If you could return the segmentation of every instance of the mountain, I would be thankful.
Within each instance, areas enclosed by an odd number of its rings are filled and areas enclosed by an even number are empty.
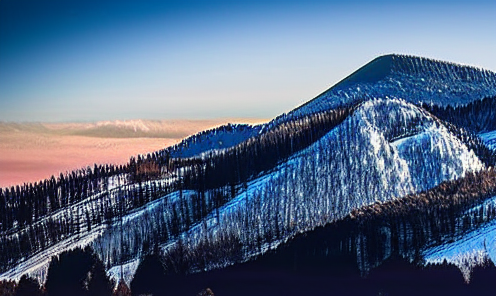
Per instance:
[[[262,129],[267,129],[280,123],[327,110],[351,106],[365,100],[377,98],[399,98],[416,105],[435,107],[444,110],[448,107],[454,109],[468,108],[470,104],[486,99],[493,103],[489,106],[485,106],[485,112],[492,112],[483,122],[494,123],[493,110],[494,99],[487,99],[496,97],[496,73],[487,70],[419,57],[391,54],[376,58],[315,98],[289,112],[274,119],[268,124],[262,125]],[[481,124],[474,120],[469,120],[474,124]]]
[[[462,270],[468,282],[471,268],[495,257],[485,251],[492,240],[493,207],[496,185],[491,182],[492,168],[496,162],[494,119],[491,107],[496,100],[496,74],[489,71],[416,57],[390,55],[377,58],[316,98],[290,112],[262,125],[226,125],[197,134],[176,145],[146,156],[131,159],[127,166],[115,169],[98,167],[23,188],[7,188],[1,191],[0,278],[17,279],[26,273],[44,283],[50,259],[66,250],[89,245],[103,261],[110,275],[130,283],[142,258],[152,251],[162,254],[167,272],[172,275],[209,272],[245,262],[255,262],[268,253],[282,254],[296,243],[327,253],[329,249],[301,235],[322,237],[318,229],[333,229],[335,240],[324,240],[327,246],[345,243],[361,272],[365,274],[394,255],[420,263],[454,262]],[[467,260],[456,261],[461,255],[452,249],[467,253]],[[477,124],[469,120],[475,115],[482,120]],[[472,257],[487,253],[478,261]]]
[[[396,55],[392,54],[378,57],[314,99],[290,112],[289,114],[295,116],[335,108],[368,98],[389,97],[400,98],[415,104],[424,103],[429,105],[459,107],[487,97],[494,97],[496,93],[496,73],[481,69],[418,57]]]
[[[174,138],[181,139],[197,133],[203,128],[208,127],[217,127],[229,121],[229,119],[194,120],[123,120],[71,123],[34,123],[26,122],[22,123],[10,122],[0,122],[0,133],[27,132],[32,133],[65,136],[79,136],[105,138]],[[230,119],[236,122],[250,122],[250,119]]]

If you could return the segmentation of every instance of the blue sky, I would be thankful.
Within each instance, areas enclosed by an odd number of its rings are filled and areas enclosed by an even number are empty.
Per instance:
[[[390,53],[412,54],[477,66],[496,71],[496,1],[340,1],[176,1],[48,0],[42,1],[0,0],[0,121],[84,121],[144,118],[149,119],[239,117],[272,118],[311,99],[378,55]]]

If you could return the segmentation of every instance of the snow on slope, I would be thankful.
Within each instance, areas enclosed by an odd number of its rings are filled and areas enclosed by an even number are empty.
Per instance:
[[[428,118],[423,111],[405,102],[398,100],[377,100],[366,103],[356,111],[354,115],[317,142],[277,168],[274,173],[265,176],[249,185],[248,191],[241,194],[221,210],[220,225],[231,225],[221,231],[209,231],[210,235],[227,232],[236,234],[244,246],[251,244],[252,248],[244,254],[249,258],[268,248],[273,248],[293,235],[345,217],[353,209],[378,201],[385,201],[434,187],[441,182],[463,176],[466,171],[477,171],[483,167],[477,157],[444,128]],[[262,237],[270,236],[271,221],[279,221],[280,233],[286,233],[285,237],[277,241],[267,242],[259,249],[253,246],[252,239],[242,225],[257,199],[263,206],[260,212],[254,213]],[[196,228],[187,235],[194,238],[192,244],[207,234],[200,228]],[[422,123],[417,132],[412,133],[410,126],[413,122]],[[220,267],[227,260],[223,257],[221,262],[211,262],[210,268]],[[408,136],[394,142],[394,136]],[[279,211],[277,220],[273,215],[275,211]],[[385,121],[381,114],[389,114]]]
[[[228,148],[236,145],[258,134],[260,131],[263,125],[255,125],[255,126],[244,124],[228,124],[210,130],[204,131],[193,136],[186,138],[180,143],[169,148],[172,157],[181,158],[186,158],[198,155],[204,152],[212,150]]]
[[[195,141],[193,138],[183,141],[189,145],[180,146],[173,154],[178,157],[189,157],[209,150],[230,147],[254,135],[282,122],[309,114],[351,105],[370,98],[401,98],[415,104],[420,102],[442,106],[462,106],[471,102],[496,95],[496,73],[487,70],[419,57],[399,55],[385,55],[375,59],[312,100],[295,109],[287,114],[283,114],[269,123],[261,125],[253,126],[253,130],[236,128],[228,132],[220,133],[216,132],[202,133],[201,137]]]
[[[0,279],[18,279],[24,274],[28,274],[43,283],[45,279],[47,268],[52,256],[56,256],[62,252],[73,249],[77,247],[83,247],[89,244],[94,240],[108,232],[110,228],[104,223],[94,226],[89,231],[86,226],[88,216],[78,214],[83,212],[92,213],[91,209],[97,209],[107,203],[120,204],[116,201],[124,201],[119,195],[118,184],[125,184],[121,186],[137,187],[136,184],[126,184],[122,181],[127,176],[123,175],[110,178],[108,186],[108,191],[99,192],[81,201],[70,206],[56,211],[33,224],[34,225],[42,225],[44,233],[38,234],[44,236],[47,241],[49,239],[48,230],[45,224],[50,221],[57,221],[61,219],[70,219],[70,217],[79,217],[79,232],[73,234],[69,236],[63,236],[61,241],[55,242],[47,242],[48,248],[36,252],[29,257],[25,257],[13,262],[7,262],[10,264],[14,263],[14,267],[0,274]],[[15,233],[6,233],[2,238],[2,243],[16,242],[22,233],[30,233],[30,227],[26,227]],[[163,179],[165,180],[150,181],[143,184],[143,186],[151,186],[151,182],[159,183],[163,186],[170,186],[172,179]],[[91,220],[95,217],[89,217]],[[134,211],[129,214],[133,215]]]
[[[279,244],[296,234],[345,217],[353,209],[379,201],[385,201],[431,188],[443,181],[461,177],[468,171],[478,171],[484,166],[475,155],[442,125],[430,117],[428,113],[403,100],[393,99],[376,99],[364,103],[346,120],[312,145],[296,154],[270,172],[250,182],[247,189],[219,209],[219,213],[210,213],[205,222],[192,225],[179,236],[188,239],[189,246],[193,248],[205,235],[214,238],[226,233],[234,234],[245,246],[243,261]],[[143,247],[145,242],[149,245],[160,244],[165,251],[173,246],[178,238],[172,235],[160,236],[165,232],[169,233],[174,211],[179,212],[181,202],[192,205],[196,192],[192,191],[174,192],[124,216],[122,222],[115,220],[112,224],[67,238],[70,244],[59,243],[55,247],[25,259],[16,268],[6,271],[0,277],[18,278],[24,273],[35,275],[43,282],[43,275],[52,256],[78,245],[91,244],[104,263],[110,264],[109,275],[118,276],[121,264],[125,263],[126,280],[131,280],[137,261],[146,251]],[[219,258],[209,263],[208,269],[235,263],[232,258]],[[97,206],[103,201],[92,197],[89,204],[83,203],[72,208]],[[260,248],[255,245],[259,235],[268,238]],[[276,238],[270,232],[275,228],[284,235]],[[157,181],[169,185],[171,180]],[[248,225],[256,225],[256,231]],[[118,196],[109,195],[113,200]],[[253,223],[246,225],[247,219]]]
[[[496,131],[492,131],[490,132],[479,134],[479,136],[483,141],[485,145],[489,148],[493,150],[496,150]]]
[[[488,259],[496,264],[496,222],[494,220],[474,230],[473,230],[452,242],[441,243],[424,250],[423,254],[425,257],[425,264],[440,264],[445,261],[455,265],[459,268],[463,275],[465,280],[469,282],[472,269],[476,266],[483,265]],[[466,215],[469,215],[479,211],[481,207],[483,210],[482,215],[487,215],[487,204],[496,204],[496,196],[482,204],[467,212]]]
[[[250,182],[247,189],[219,209],[219,217],[211,213],[204,224],[195,224],[181,236],[188,239],[188,245],[193,249],[206,235],[213,240],[226,233],[234,234],[246,248],[242,260],[246,260],[280,244],[294,235],[345,217],[353,209],[379,201],[385,201],[431,188],[443,181],[461,177],[468,171],[479,171],[484,164],[443,126],[434,121],[422,110],[406,102],[395,99],[379,99],[364,103],[352,116],[315,143],[275,168],[273,172]],[[132,220],[125,218],[130,223],[123,226],[132,242],[126,242],[125,250],[142,243],[142,239],[162,227],[155,221],[170,220],[172,201],[177,198],[177,192],[162,200],[161,205],[145,208],[146,215],[134,216]],[[98,243],[99,253],[111,254],[119,250],[106,250],[105,245],[119,246],[119,234],[115,231]],[[271,236],[270,232],[276,226],[285,236],[265,242],[259,249],[255,245],[254,231],[263,237]],[[217,261],[209,262],[207,269],[220,267],[234,263],[232,259],[219,257]],[[125,278],[131,280],[135,258],[125,265]],[[177,237],[161,243],[165,252],[174,246]],[[253,219],[258,230],[246,229],[246,219]],[[117,266],[110,272],[115,276],[120,273]],[[257,204],[263,205],[259,211],[254,213]],[[193,195],[195,192],[183,192],[183,196]],[[276,219],[279,225],[272,225]],[[103,259],[113,261],[104,255]]]
[[[415,104],[420,102],[442,106],[463,106],[471,102],[496,95],[496,73],[487,70],[424,58],[411,56],[397,55],[392,54],[378,57],[312,100],[295,109],[287,114],[283,114],[269,123],[250,127],[236,127],[228,132],[211,130],[200,134],[198,138],[192,137],[185,140],[171,153],[176,157],[190,157],[209,150],[225,148],[235,145],[259,132],[263,132],[281,122],[307,115],[344,106],[350,106],[366,99],[377,98],[401,98]]]
[[[486,70],[418,57],[397,55],[385,55],[375,59],[314,99],[290,112],[290,116],[297,116],[335,108],[345,105],[349,105],[367,98],[381,98],[390,97],[403,98],[409,102],[414,103],[422,102],[442,106],[463,106],[473,101],[496,95],[496,73]]]
[[[16,267],[9,270],[1,274],[0,275],[0,280],[4,279],[9,280],[14,280],[18,281],[22,275],[27,274],[29,277],[37,279],[41,283],[45,283],[49,265],[52,256],[56,256],[65,251],[74,249],[78,247],[83,248],[90,243],[104,232],[105,225],[101,225],[97,227],[81,236],[74,235],[42,251],[37,253],[23,261],[19,262]]]
[[[271,221],[271,215],[278,211],[280,225],[275,226],[287,235],[277,241],[268,241],[263,249],[273,248],[293,235],[345,217],[353,209],[379,201],[385,201],[433,187],[445,180],[449,180],[463,176],[465,172],[480,170],[483,166],[472,151],[468,150],[458,139],[435,121],[424,111],[404,101],[396,99],[376,99],[362,104],[353,115],[318,141],[280,165],[272,172],[250,182],[247,190],[220,208],[218,217],[212,213],[207,219],[207,229],[198,224],[194,225],[182,235],[192,238],[191,245],[197,244],[207,231],[214,236],[226,231],[236,234],[245,246],[252,246],[254,238],[246,234],[251,232],[242,225],[243,213],[248,213],[252,203],[256,200],[264,205],[258,214],[261,233],[272,228],[262,224]],[[122,228],[119,220],[110,227],[105,228],[99,236],[95,237],[88,233],[77,238],[82,242],[90,243],[105,263],[110,263],[113,267],[109,273],[116,277],[125,252],[127,267],[136,265],[136,261],[143,253],[143,242],[159,243],[170,248],[178,238],[169,238],[165,241],[157,241],[156,234],[166,230],[164,225],[171,224],[173,209],[179,207],[180,199],[193,200],[195,191],[182,191],[181,196],[176,192],[155,201],[123,218]],[[45,267],[54,252],[44,252],[36,262],[45,262]],[[3,276],[18,277],[29,269],[7,271]],[[245,261],[261,251],[251,247],[245,254]],[[211,269],[231,262],[211,262]],[[134,268],[127,268],[126,279],[131,280]],[[28,273],[36,275],[36,268],[31,268]],[[125,230],[125,237],[121,237],[121,229]]]
[[[276,246],[296,234],[345,217],[353,209],[379,201],[385,201],[431,188],[443,181],[462,177],[466,172],[481,170],[484,164],[456,137],[424,111],[410,103],[427,102],[442,105],[462,105],[483,97],[496,95],[496,75],[492,72],[419,58],[399,56],[386,56],[378,58],[318,97],[280,119],[285,121],[299,116],[371,99],[360,105],[353,115],[316,142],[277,167],[273,171],[250,182],[247,189],[219,209],[219,213],[210,213],[205,223],[192,225],[180,235],[188,239],[191,248],[207,235],[214,238],[226,232],[236,235],[245,247],[243,261]],[[192,201],[196,192],[184,191],[171,193],[124,217],[122,227],[119,220],[112,224],[67,238],[68,244],[59,243],[57,247],[22,260],[17,268],[6,271],[0,277],[18,278],[25,273],[35,275],[43,282],[43,271],[52,256],[78,245],[91,244],[105,264],[110,263],[109,275],[117,276],[123,262],[127,280],[131,279],[139,258],[144,252],[143,243],[159,243],[165,251],[174,246],[178,238],[170,235],[163,239],[155,235],[168,230],[174,212],[182,199]],[[219,140],[208,133],[185,146],[185,156],[197,155],[205,150],[222,148],[224,141],[230,147],[260,131],[260,126],[242,133],[234,132]],[[255,234],[270,238],[270,228],[276,228],[285,235],[264,242],[263,247],[256,248]],[[211,262],[209,268],[219,267],[234,263],[233,259],[219,257],[217,262]],[[480,136],[493,147],[494,134],[488,133]],[[250,225],[257,225],[255,230],[247,227],[244,221],[254,219]],[[204,145],[204,140],[210,140],[212,144]],[[394,98],[403,96],[407,101]],[[254,212],[258,202],[260,209]],[[161,180],[167,184],[171,180]]]

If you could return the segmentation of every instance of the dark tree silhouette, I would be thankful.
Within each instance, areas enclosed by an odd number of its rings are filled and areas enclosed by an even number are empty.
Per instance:
[[[15,291],[16,285],[15,281],[0,280],[0,296],[10,296],[14,295]]]
[[[93,255],[94,261],[91,271],[91,277],[88,284],[88,295],[91,296],[111,295],[113,291],[113,282],[109,280],[108,276],[107,276],[103,262],[96,257],[96,255]]]
[[[165,270],[160,257],[157,253],[146,255],[140,264],[137,269],[134,277],[130,285],[131,290],[133,295],[149,294],[158,295],[167,295],[166,291],[168,279],[165,274]]]
[[[20,280],[16,289],[15,296],[39,296],[43,295],[42,291],[41,291],[39,283],[34,279],[30,278],[26,275],[23,275]]]
[[[48,271],[47,280],[45,286],[48,296],[67,295],[79,295],[83,296],[92,295],[111,295],[111,283],[105,273],[103,263],[96,256],[90,248],[86,247],[85,249],[76,248],[76,249],[62,253],[57,257],[52,258]]]
[[[473,269],[469,286],[473,295],[496,295],[496,287],[494,283],[494,279],[496,278],[496,269],[495,265],[491,261],[487,261],[483,266],[477,266]]]

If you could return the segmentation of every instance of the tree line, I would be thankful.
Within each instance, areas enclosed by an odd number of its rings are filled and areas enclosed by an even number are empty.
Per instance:
[[[164,200],[162,214],[153,219],[156,223],[149,229],[137,229],[123,244],[121,254],[104,260],[108,267],[131,258],[143,248],[143,237],[161,242],[178,238],[192,226],[204,220],[211,213],[222,226],[218,235],[235,236],[243,245],[243,257],[252,250],[269,248],[280,239],[308,229],[324,221],[331,221],[362,201],[352,198],[332,197],[332,189],[338,187],[339,180],[328,176],[317,185],[317,161],[313,158],[296,160],[295,168],[279,170],[284,176],[252,194],[246,201],[250,210],[245,214],[238,213],[221,218],[218,209],[242,192],[248,193],[248,183],[265,172],[272,170],[298,152],[310,146],[353,113],[354,108],[344,108],[317,113],[272,126],[256,136],[229,148],[205,152],[198,156],[186,158],[174,158],[170,149],[130,159],[128,164],[121,166],[97,166],[93,169],[82,170],[34,184],[32,192],[29,185],[2,191],[2,236],[0,240],[0,257],[3,270],[15,266],[20,260],[74,235],[83,235],[102,225],[112,227],[125,215],[172,192],[178,192],[178,199]],[[370,173],[357,180],[372,197],[375,193],[374,180],[377,176]],[[328,171],[339,171],[345,169],[341,164],[344,160],[340,159],[335,163],[325,162]],[[328,146],[320,147],[314,151],[332,155],[336,151],[330,151]],[[226,239],[213,235],[203,246]],[[353,130],[348,130],[339,136],[353,136]],[[354,179],[348,169],[341,174],[347,174],[347,179]],[[296,182],[294,178],[306,178],[306,182]],[[317,193],[328,198],[316,199]],[[42,201],[37,206],[34,200],[38,198]],[[351,149],[347,146],[338,148]]]
[[[298,230],[280,245],[281,238],[288,238],[287,233],[292,229],[291,222],[298,221],[305,222],[308,218],[297,217],[287,218],[281,215],[284,202],[275,196],[268,200],[260,196],[252,198],[245,212],[239,212],[229,216],[214,233],[205,229],[200,237],[190,235],[179,237],[177,243],[162,253],[160,259],[168,276],[189,275],[241,263],[253,258],[248,254],[259,251],[263,253],[285,253],[288,246],[294,246],[299,255],[293,254],[284,260],[295,260],[296,256],[300,257],[298,263],[311,265],[313,261],[316,266],[325,262],[331,266],[336,263],[336,257],[354,258],[355,262],[348,264],[356,264],[363,276],[390,258],[404,258],[416,264],[423,264],[421,251],[428,247],[458,239],[464,234],[486,224],[496,218],[496,204],[492,202],[483,203],[496,195],[496,173],[492,168],[475,173],[468,173],[465,177],[450,181],[446,181],[429,190],[386,202],[377,203],[354,210],[345,218],[323,225],[303,234]]]
[[[319,113],[277,126],[261,135],[225,150],[209,152],[204,156],[183,159],[171,158],[169,153],[154,153],[144,156],[132,157],[127,165],[120,166],[106,165],[64,174],[38,183],[14,187],[0,191],[0,208],[3,212],[0,219],[3,234],[0,240],[0,258],[4,269],[15,265],[20,258],[27,257],[56,243],[72,235],[82,235],[103,224],[111,225],[127,213],[169,193],[189,189],[198,192],[185,203],[186,199],[181,198],[182,205],[173,208],[171,212],[170,235],[176,236],[187,227],[199,221],[214,209],[220,207],[236,195],[242,185],[265,170],[269,170],[292,154],[308,146],[349,115],[350,108]],[[165,177],[162,181],[152,181]],[[172,181],[166,182],[167,176]]]
[[[356,107],[342,108],[308,115],[288,122],[284,122],[270,129],[235,146],[220,151],[214,150],[206,152],[200,156],[188,158],[174,158],[169,161],[169,165],[173,168],[182,167],[188,167],[190,171],[183,176],[184,186],[189,189],[207,188],[211,189],[227,185],[242,184],[274,168],[280,163],[285,161],[291,156],[307,147],[318,140],[332,129],[338,125],[352,113]]]
[[[107,189],[109,178],[124,173],[129,169],[125,166],[117,166],[109,164],[105,165],[95,165],[93,169],[89,168],[76,170],[65,174],[61,173],[57,179],[55,176],[38,182],[13,186],[9,188],[0,188],[0,223],[2,232],[8,231],[12,232],[39,220],[44,217],[53,213],[60,209],[81,201],[92,195]]]
[[[391,255],[401,256],[417,262],[421,259],[420,252],[429,246],[448,242],[461,237],[465,234],[492,221],[496,218],[496,204],[492,202],[484,202],[496,196],[496,171],[492,168],[474,173],[467,173],[464,177],[454,180],[444,182],[429,190],[382,203],[376,203],[352,211],[346,220],[355,225],[356,240],[360,240],[361,249],[356,253],[361,255],[359,262],[361,269],[365,272],[379,265]]]
[[[63,252],[57,256],[52,257],[47,272],[47,281],[41,284],[36,280],[24,274],[18,282],[12,281],[0,281],[0,296],[64,296],[68,295],[81,296],[130,296],[131,294],[125,283],[121,281],[115,290],[115,282],[108,277],[102,261],[98,257],[89,247],[79,248]]]
[[[496,96],[492,97],[486,97],[480,100],[476,100],[464,106],[454,107],[450,105],[446,106],[431,105],[422,102],[421,107],[443,120],[467,129],[475,133],[481,133],[496,130],[496,121],[493,119],[496,118]]]
[[[446,127],[453,134],[478,156],[483,163],[487,166],[496,166],[496,151],[490,150],[476,134],[496,130],[496,122],[494,119],[496,116],[496,97],[487,97],[480,100],[474,101],[464,106],[454,107],[450,105],[446,106],[431,105],[424,103],[419,104],[420,107],[437,117],[436,120]]]

